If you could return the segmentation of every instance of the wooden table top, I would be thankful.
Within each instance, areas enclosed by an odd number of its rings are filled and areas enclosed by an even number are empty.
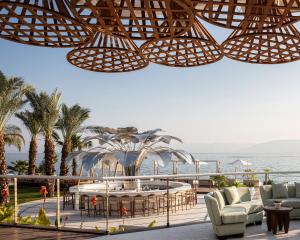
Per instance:
[[[290,207],[286,207],[280,206],[279,208],[275,208],[275,206],[264,206],[263,209],[268,212],[277,213],[284,213],[289,212],[293,210],[294,209]]]

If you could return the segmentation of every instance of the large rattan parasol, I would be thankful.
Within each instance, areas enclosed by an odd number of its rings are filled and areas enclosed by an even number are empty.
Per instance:
[[[142,45],[140,51],[141,49],[142,54],[152,62],[169,66],[182,67],[187,67],[203,65],[215,62],[219,60],[223,57],[223,53],[221,47],[198,20],[196,19],[193,25],[188,32],[183,35],[179,37],[156,39],[150,40]]]
[[[295,23],[296,21],[300,20],[300,0],[226,0],[191,0],[200,17],[209,22],[222,27],[231,28],[238,28],[241,26],[241,22],[249,21],[249,18],[257,24],[250,26],[271,28],[280,27],[284,25]],[[255,18],[251,17],[255,15]]]
[[[254,29],[248,28],[245,30],[235,30],[222,45],[226,56],[232,59],[240,61],[252,63],[267,64],[272,64],[285,63],[295,61],[300,59],[300,35],[297,29],[292,25],[274,29],[265,29],[261,31]]]
[[[75,12],[77,18],[93,26],[101,31],[106,31],[116,35],[125,35],[133,39],[147,39],[178,35],[187,31],[191,27],[194,18],[193,9],[189,0],[143,0],[139,1],[133,0],[71,0],[71,4]]]
[[[90,28],[84,25],[74,18],[71,13],[69,1],[65,0],[37,0],[33,1],[27,0],[11,0],[9,1],[0,1],[0,37],[21,43],[47,47],[72,47],[80,45],[88,41],[92,36],[92,32]]]
[[[115,36],[99,32],[95,34],[94,38],[91,42],[84,45],[76,48],[67,54],[67,60],[72,64],[80,68],[87,70],[99,72],[124,72],[136,70],[146,67],[148,65],[148,61],[143,58],[140,54],[137,47],[132,40],[123,37]]]

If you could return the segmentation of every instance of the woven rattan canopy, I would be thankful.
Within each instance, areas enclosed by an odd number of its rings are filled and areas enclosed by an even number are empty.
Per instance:
[[[142,1],[126,0],[70,0],[76,16],[81,20],[84,21],[93,26],[98,30],[104,30],[111,33],[119,35],[126,35],[133,39],[145,39],[174,36],[177,36],[187,31],[192,25],[194,16],[190,1],[178,0],[142,0]]]
[[[183,35],[179,37],[156,39],[150,40],[146,42],[141,46],[141,50],[142,54],[152,62],[169,66],[181,67],[185,67],[198,66],[207,64],[215,62],[219,60],[223,57],[223,54],[220,46],[199,21],[196,19],[193,25],[188,32]]]
[[[222,45],[226,56],[232,59],[240,61],[252,63],[267,64],[274,64],[290,62],[295,61],[300,59],[300,34],[296,28],[292,25],[274,29],[267,29],[260,31],[255,29],[237,30],[232,33],[229,37]]]
[[[72,64],[80,68],[87,70],[99,72],[126,72],[140,69],[145,67],[148,65],[148,61],[146,60],[140,55],[137,47],[133,41],[123,37],[115,36],[99,32],[98,31],[90,43],[84,45],[76,48],[67,54],[67,60]]]
[[[93,36],[89,26],[84,25],[73,17],[70,8],[70,3],[66,0],[37,0],[33,1],[25,0],[12,0],[10,1],[0,1],[0,37],[21,43],[49,47],[70,47],[79,45],[88,41]]]
[[[191,0],[200,17],[209,22],[227,28],[238,28],[241,26],[241,22],[250,21],[248,20],[255,21],[257,24],[250,26],[261,27],[280,27],[289,24],[294,23],[300,19],[300,0]]]
[[[149,62],[176,67],[184,67],[199,66],[213,63],[222,59],[224,55],[231,59],[249,63],[270,64],[284,63],[299,60],[300,56],[300,35],[297,29],[300,18],[300,0],[0,0],[0,38],[24,44],[47,47],[68,47],[72,48],[67,55],[67,60],[73,65],[82,69],[99,72],[126,72],[141,69],[147,66]],[[233,31],[227,39],[220,45],[203,25],[206,21],[217,26],[229,29]]]

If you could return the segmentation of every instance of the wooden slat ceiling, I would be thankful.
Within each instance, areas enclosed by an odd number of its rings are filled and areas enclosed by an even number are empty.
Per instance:
[[[272,28],[294,23],[300,19],[300,0],[191,0],[199,16],[204,20],[222,27],[231,28],[239,28],[241,22],[249,20],[247,16],[251,16],[251,20],[257,23],[255,26],[260,27],[261,25]],[[252,16],[256,16],[253,20]]]
[[[219,61],[224,55],[235,60],[252,63],[271,64],[295,61],[299,59],[300,49],[300,35],[294,23],[300,20],[300,0],[0,0],[0,38],[25,44],[48,47],[70,47],[74,48],[67,54],[67,60],[72,64],[83,69],[102,72],[123,72],[136,70],[146,67],[149,61],[169,66],[182,67],[198,66]],[[221,27],[233,29],[233,33],[220,46],[199,21],[206,21]],[[140,49],[136,45],[141,45]]]

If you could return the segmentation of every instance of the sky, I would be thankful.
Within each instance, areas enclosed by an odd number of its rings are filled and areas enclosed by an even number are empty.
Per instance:
[[[261,65],[245,63],[231,60],[225,57],[219,62],[204,66],[188,68],[175,68],[151,64],[146,68],[138,71],[126,73],[99,73],[91,72],[74,67],[66,61],[66,53],[72,49],[58,49],[38,47],[20,44],[0,39],[0,70],[9,76],[21,76],[28,83],[33,85],[36,89],[51,92],[57,87],[62,93],[62,102],[69,105],[78,104],[91,109],[91,117],[85,125],[97,125],[113,127],[135,126],[142,130],[161,128],[167,133],[180,137],[187,143],[235,143],[240,144],[257,143],[280,139],[300,139],[300,61],[292,63],[276,65]],[[204,24],[220,44],[231,32],[211,25]],[[12,118],[11,123],[22,125],[18,120]],[[23,130],[27,139],[28,134]]]

